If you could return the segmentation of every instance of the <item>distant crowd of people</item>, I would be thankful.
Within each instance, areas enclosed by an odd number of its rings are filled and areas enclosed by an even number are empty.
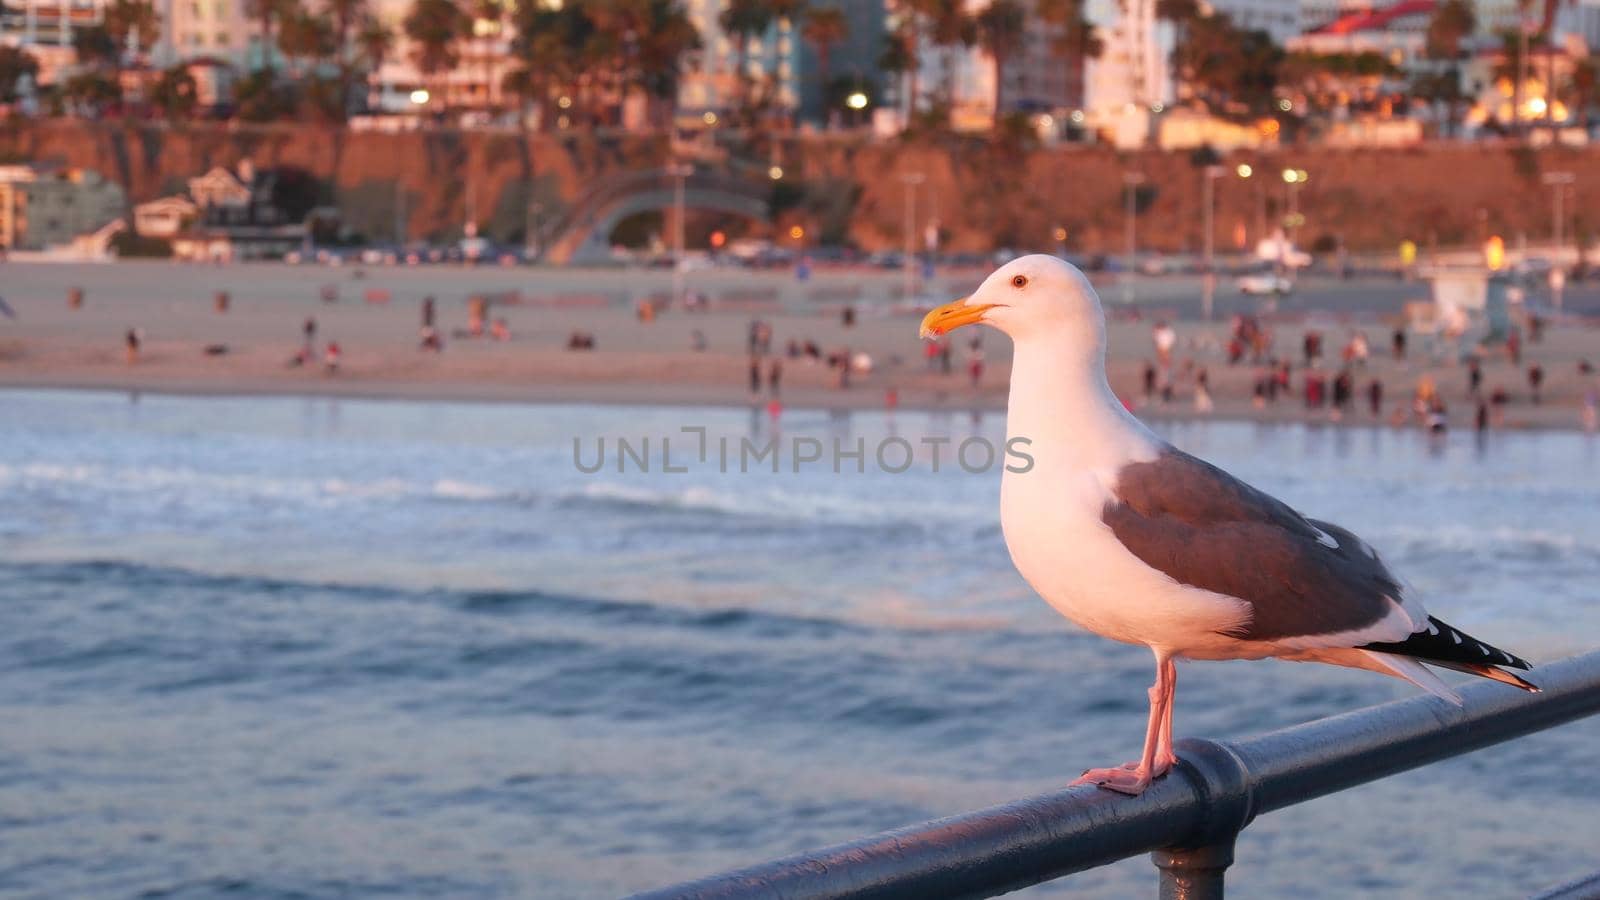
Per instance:
[[[1431,374],[1418,375],[1408,402],[1393,406],[1385,416],[1385,383],[1369,369],[1371,350],[1366,332],[1351,328],[1340,350],[1336,368],[1323,368],[1327,337],[1321,329],[1307,328],[1300,334],[1298,374],[1293,359],[1274,353],[1274,333],[1257,316],[1237,315],[1232,318],[1224,353],[1228,366],[1252,365],[1250,403],[1261,410],[1298,393],[1306,410],[1326,410],[1329,420],[1338,421],[1353,413],[1361,396],[1371,418],[1401,425],[1411,421],[1436,432],[1448,428],[1448,402]],[[1181,385],[1188,385],[1196,412],[1209,413],[1215,408],[1209,372],[1192,357],[1174,365],[1178,334],[1166,320],[1156,320],[1150,332],[1153,356],[1144,363],[1142,374],[1142,404],[1173,403]],[[1501,353],[1514,370],[1521,368],[1524,351],[1521,326],[1512,325],[1499,347],[1474,349],[1465,359],[1465,400],[1474,405],[1474,426],[1480,430],[1503,426],[1514,395],[1503,384],[1485,388],[1485,361]],[[1600,425],[1600,387],[1593,382],[1594,366],[1587,358],[1577,362],[1578,375],[1588,380],[1582,400],[1582,424],[1591,431]],[[1528,388],[1527,403],[1541,405],[1547,376],[1544,364],[1534,360],[1524,370]],[[1395,327],[1389,337],[1394,361],[1406,361],[1410,340],[1406,327]],[[1525,323],[1532,343],[1541,341],[1545,324],[1538,316],[1528,316]]]

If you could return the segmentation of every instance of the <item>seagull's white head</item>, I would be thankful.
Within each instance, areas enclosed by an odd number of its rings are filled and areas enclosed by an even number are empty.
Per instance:
[[[1000,329],[1020,344],[1038,339],[1069,342],[1090,351],[1100,350],[1104,342],[1104,317],[1098,297],[1085,276],[1076,267],[1054,256],[1036,254],[1018,258],[997,269],[970,295],[934,309],[921,321],[921,337],[939,337],[957,328],[980,322]]]

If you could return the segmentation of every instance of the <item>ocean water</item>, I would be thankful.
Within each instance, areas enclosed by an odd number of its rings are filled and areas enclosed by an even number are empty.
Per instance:
[[[1146,652],[1080,633],[1041,603],[1011,570],[997,524],[998,468],[976,464],[1004,435],[1000,415],[787,412],[776,427],[763,414],[729,410],[444,404],[285,398],[209,398],[62,392],[0,392],[0,895],[11,897],[608,897],[1052,789],[1087,767],[1130,759],[1139,749],[1152,666]],[[1539,662],[1600,644],[1600,445],[1578,433],[1449,435],[1208,423],[1161,428],[1173,442],[1369,539],[1443,619]],[[1243,835],[1229,890],[1239,897],[1518,897],[1593,869],[1599,721],[1569,726],[1262,818]],[[1414,693],[1407,684],[1366,673],[1271,661],[1181,664],[1178,734],[1236,738]],[[1130,897],[1154,891],[1152,866],[1137,858],[1029,892],[1037,896]],[[780,472],[738,462],[743,441],[780,447]],[[616,448],[651,446],[647,473]],[[950,457],[969,438],[969,469]]]

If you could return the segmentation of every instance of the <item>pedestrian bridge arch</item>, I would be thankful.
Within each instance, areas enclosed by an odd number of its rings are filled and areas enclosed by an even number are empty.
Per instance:
[[[677,199],[677,177],[666,169],[635,172],[607,180],[576,202],[548,244],[545,257],[548,261],[564,264],[593,264],[610,260],[610,236],[618,224],[629,217],[643,212],[672,209]],[[725,213],[764,222],[770,219],[770,182],[694,172],[683,177],[683,200],[685,210]]]

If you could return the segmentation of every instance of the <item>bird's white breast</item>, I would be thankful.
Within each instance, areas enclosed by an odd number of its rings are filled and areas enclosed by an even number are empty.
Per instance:
[[[1206,656],[1237,643],[1223,634],[1248,620],[1249,606],[1238,599],[1183,585],[1144,563],[1124,547],[1101,518],[1106,505],[1114,501],[1115,471],[1051,469],[1047,466],[1020,473],[1006,473],[1002,487],[1001,518],[1005,539],[1015,566],[1032,587],[1057,611],[1083,628],[1110,639],[1153,646],[1184,655]]]

